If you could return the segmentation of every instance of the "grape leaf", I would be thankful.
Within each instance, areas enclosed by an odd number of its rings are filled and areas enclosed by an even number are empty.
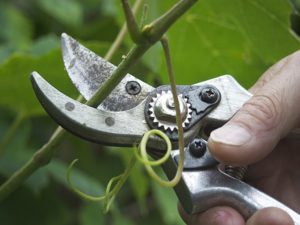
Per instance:
[[[75,0],[54,0],[50,1],[46,0],[37,0],[37,2],[41,9],[48,14],[62,23],[71,26],[77,26],[81,24],[82,24],[83,18],[83,7]]]
[[[59,49],[55,49],[47,53],[37,57],[30,55],[32,54],[18,53],[14,54],[4,63],[0,67],[0,105],[4,106],[15,111],[23,111],[30,115],[43,115],[44,111],[35,96],[29,78],[31,72],[37,71],[51,84],[59,90],[71,97],[75,97],[79,94],[69,79],[68,76],[64,70],[61,54]],[[104,54],[108,47],[108,45],[104,43],[91,43],[86,45],[95,51],[95,52]]]
[[[290,16],[292,9],[287,0],[278,0],[275,5],[273,0],[247,0],[243,1],[235,0],[203,0],[197,4],[179,21],[170,30],[169,35],[171,51],[177,83],[186,84],[194,83],[214,77],[223,74],[233,74],[241,84],[248,87],[271,65],[281,58],[300,48],[299,38],[293,32],[290,27]],[[166,73],[165,67],[161,67],[161,75]],[[166,75],[163,78],[166,83]]]

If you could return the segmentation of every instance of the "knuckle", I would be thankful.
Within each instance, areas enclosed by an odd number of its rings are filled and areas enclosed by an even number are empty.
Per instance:
[[[262,94],[253,96],[249,101],[245,103],[241,110],[243,114],[247,115],[247,123],[256,124],[260,123],[260,127],[264,130],[269,130],[274,128],[277,127],[280,122],[281,118],[281,114],[280,107],[281,103],[280,96],[274,92],[273,93],[268,95]]]
[[[265,75],[265,76],[260,77],[256,84],[255,84],[258,89],[260,89],[264,87],[265,85],[269,83],[271,79],[275,76],[275,73],[273,68],[270,68],[268,71],[268,76]]]

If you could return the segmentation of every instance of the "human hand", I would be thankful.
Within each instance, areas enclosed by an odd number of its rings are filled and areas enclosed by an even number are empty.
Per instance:
[[[266,71],[258,81],[250,90],[253,94],[253,96],[226,125],[212,132],[208,142],[210,151],[214,155],[216,159],[228,165],[250,165],[244,181],[251,185],[276,198],[296,211],[300,212],[300,199],[299,195],[300,185],[300,154],[299,156],[300,141],[295,138],[286,136],[294,129],[300,127],[300,51],[299,51],[283,59]],[[204,213],[193,215],[187,215],[181,208],[180,210],[182,217],[188,225],[208,225],[212,224],[216,225],[220,224],[225,225],[240,225],[244,224],[251,225],[292,225],[293,221],[288,214],[281,210],[276,208],[267,208],[257,211],[248,221],[244,221],[243,217],[235,210],[226,206],[222,206],[209,209]]]

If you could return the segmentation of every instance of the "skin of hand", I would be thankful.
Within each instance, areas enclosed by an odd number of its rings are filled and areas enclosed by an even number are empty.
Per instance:
[[[300,135],[300,50],[281,60],[266,71],[257,82],[249,91],[253,94],[252,98],[244,104],[242,108],[237,112],[233,118],[222,127],[213,131],[208,141],[210,152],[221,162],[230,165],[250,165],[244,181],[272,196],[296,211],[300,213],[300,198],[299,194],[300,186],[300,138],[294,137],[289,133],[296,129]],[[210,209],[200,214],[192,215],[187,215],[179,205],[179,211],[184,221],[189,225],[288,225],[294,224],[289,215],[285,212],[277,208],[266,208],[258,211],[246,221],[243,218],[236,210],[226,206],[221,206]]]

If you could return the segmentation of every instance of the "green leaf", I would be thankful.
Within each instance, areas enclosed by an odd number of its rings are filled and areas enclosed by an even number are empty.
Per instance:
[[[105,224],[105,218],[103,214],[100,209],[99,203],[94,203],[90,202],[88,203],[83,205],[81,208],[79,216],[80,225],[96,225]]]
[[[7,43],[0,46],[0,64],[1,64],[6,61],[8,57],[15,51],[16,51],[15,45],[14,47],[11,43]]]
[[[70,80],[64,69],[61,53],[59,49],[56,49],[38,57],[35,57],[29,54],[14,54],[4,63],[0,67],[0,105],[4,106],[16,112],[23,111],[30,115],[43,115],[44,111],[40,104],[36,98],[31,85],[29,78],[31,72],[37,71],[52,85],[62,92],[71,97],[74,97],[78,95],[77,91]],[[94,42],[86,45],[95,51],[95,52],[104,54],[108,47],[107,44]]]
[[[184,225],[184,224],[178,213],[177,206],[178,203],[178,199],[173,189],[162,187],[156,183],[154,181],[153,183],[153,190],[154,198],[161,213],[162,218],[165,223],[168,224]],[[161,170],[159,175],[164,176],[163,172]]]
[[[290,0],[290,2],[294,8],[297,14],[299,15],[300,13],[300,0]]]
[[[146,202],[146,198],[149,191],[150,186],[149,185],[149,178],[145,173],[144,166],[140,163],[137,161],[136,165],[133,168],[129,177],[129,181],[134,195],[138,201],[140,208],[142,213],[146,211],[147,209]],[[124,162],[125,166],[128,165],[128,164],[130,160],[133,155],[132,150],[133,152],[133,148],[124,148],[126,149],[121,149],[119,153],[121,156]]]
[[[111,0],[109,1],[101,1],[101,10],[103,14],[108,15],[112,15],[116,16],[118,14],[117,5],[120,5],[120,1]],[[98,0],[97,3],[98,4],[99,4]]]
[[[100,182],[97,181],[93,178],[87,174],[73,167],[72,172],[72,183],[78,188],[85,193],[97,196],[103,194],[104,190],[104,189]],[[58,160],[52,160],[50,164],[46,166],[46,169],[49,174],[50,175],[58,182],[64,185],[64,186],[68,187],[67,180],[66,181],[67,166],[66,164]]]
[[[203,0],[197,4],[179,21],[170,29],[169,36],[171,51],[176,79],[179,84],[189,84],[194,83],[224,74],[231,74],[235,76],[241,84],[247,87],[253,84],[260,75],[271,65],[281,58],[300,48],[299,40],[290,28],[290,15],[292,10],[287,0],[278,0],[275,5],[274,0]],[[161,74],[166,74],[166,69],[164,66],[161,70]],[[162,79],[167,82],[166,75]]]
[[[74,213],[70,209],[70,205],[66,203],[67,197],[61,193],[57,192],[57,186],[53,183],[50,185],[38,195],[34,195],[24,188],[20,188],[0,205],[0,212],[1,224],[9,225],[32,224],[55,225],[63,225],[74,224]]]
[[[79,3],[75,0],[51,0],[53,1],[45,0],[37,0],[37,2],[41,9],[42,9],[48,14],[60,22],[66,25],[71,26],[77,26],[81,24],[82,24],[83,18],[83,9]]]
[[[30,123],[27,122],[20,127],[14,137],[13,140],[7,148],[4,153],[0,158],[0,174],[5,177],[9,177],[18,169],[23,165],[24,165],[27,160],[29,160],[33,153],[33,149],[27,146],[27,142],[29,138],[31,127]],[[34,193],[38,193],[44,188],[48,185],[48,178],[45,174],[44,168],[37,171],[25,182],[25,186],[31,189]]]
[[[113,215],[113,225],[121,225],[119,224],[126,225],[135,225],[134,221],[133,221],[125,216],[126,215],[119,214],[121,213],[117,213]]]
[[[57,49],[47,54],[37,58],[30,55],[22,54],[14,54],[10,59],[0,66],[0,104],[9,108],[15,111],[24,111],[30,114],[44,114],[43,110],[36,98],[29,79],[29,76],[32,71],[37,71],[43,75],[48,81],[62,90],[71,90],[73,85],[67,80],[67,76],[63,69],[63,65],[60,54],[60,51]],[[73,91],[73,97],[74,95],[74,89]]]
[[[31,51],[32,55],[37,56],[45,54],[54,49],[58,49],[60,46],[60,40],[57,36],[53,34],[49,34],[41,37],[34,42],[31,47]]]
[[[26,49],[28,45],[32,36],[33,29],[32,24],[28,18],[21,13],[21,12],[11,5],[3,3],[0,3],[0,22],[1,26],[0,33],[0,41],[4,41],[13,45],[15,49]]]

